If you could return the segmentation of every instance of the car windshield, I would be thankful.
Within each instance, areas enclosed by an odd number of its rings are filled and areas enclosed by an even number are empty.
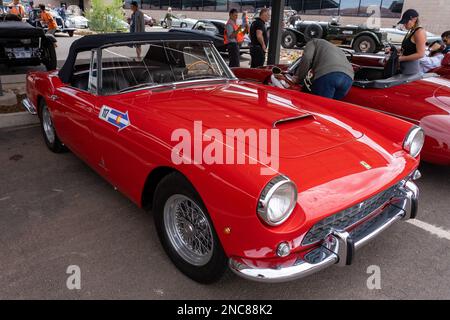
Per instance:
[[[195,80],[210,79],[231,79],[235,77],[211,43],[200,41],[172,41],[160,42],[151,43],[129,44],[104,48],[101,53],[102,69],[101,86],[103,94],[111,94],[120,93],[136,89],[148,88]]]

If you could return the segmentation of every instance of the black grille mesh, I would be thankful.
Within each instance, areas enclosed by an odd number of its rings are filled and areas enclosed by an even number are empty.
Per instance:
[[[331,229],[340,230],[344,230],[369,215],[399,193],[399,188],[402,183],[399,183],[386,190],[381,192],[374,196],[352,207],[346,209],[340,212],[330,216],[318,222],[311,228],[302,241],[302,245],[307,245],[315,243],[325,238],[331,231]]]

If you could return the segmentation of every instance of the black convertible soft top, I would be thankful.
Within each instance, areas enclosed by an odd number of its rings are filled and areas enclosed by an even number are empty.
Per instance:
[[[191,40],[196,41],[202,40],[207,41],[212,39],[206,35],[196,34],[190,34],[179,32],[143,32],[141,33],[116,33],[91,35],[85,36],[73,42],[70,48],[68,57],[63,66],[60,70],[58,75],[62,82],[67,83],[71,81],[74,66],[77,58],[77,54],[84,51],[88,51],[105,46],[123,43],[129,43],[147,41],[175,41],[173,40],[187,41]]]
[[[27,23],[22,22],[18,21],[0,21],[0,37],[7,38],[35,37],[43,37],[44,33],[43,29],[34,27]]]

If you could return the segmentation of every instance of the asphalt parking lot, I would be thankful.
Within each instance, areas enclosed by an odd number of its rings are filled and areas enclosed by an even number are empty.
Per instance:
[[[358,253],[354,264],[345,268],[333,267],[307,278],[283,284],[261,284],[242,279],[229,272],[218,283],[206,286],[195,283],[179,272],[165,255],[157,237],[151,214],[138,208],[71,153],[57,155],[47,151],[38,126],[0,130],[0,299],[94,299],[132,298],[153,299],[403,299],[450,299],[450,233],[444,230],[450,230],[450,169],[423,164],[421,168],[423,177],[418,183],[421,189],[421,197],[419,219],[426,224],[398,223]],[[69,290],[66,286],[68,265],[78,265],[81,271],[81,290]],[[381,271],[381,289],[368,289],[366,283],[369,276],[367,268],[373,265],[379,266]]]

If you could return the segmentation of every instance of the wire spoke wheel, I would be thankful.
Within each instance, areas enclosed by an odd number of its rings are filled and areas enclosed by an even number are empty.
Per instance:
[[[168,198],[164,207],[164,219],[165,231],[169,239],[171,244],[177,253],[187,262],[196,266],[202,266],[207,264],[211,259],[213,252],[214,243],[212,231],[209,221],[200,207],[192,199],[180,194],[175,194]]]
[[[51,119],[50,114],[47,107],[45,107],[42,112],[42,114],[43,128],[46,136],[49,142],[49,143],[53,144],[55,141],[55,131],[53,125],[53,123]]]

